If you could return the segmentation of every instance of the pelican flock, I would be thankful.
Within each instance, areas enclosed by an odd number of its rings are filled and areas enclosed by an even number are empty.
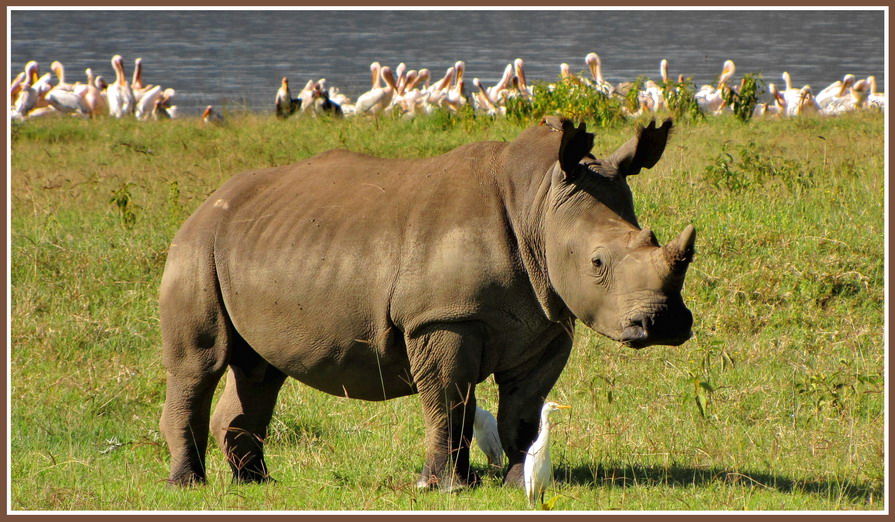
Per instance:
[[[95,118],[107,115],[116,118],[134,117],[138,119],[168,119],[176,117],[176,107],[172,103],[175,92],[173,88],[164,89],[158,85],[145,85],[142,78],[142,58],[136,58],[132,79],[128,82],[122,56],[116,54],[110,60],[116,79],[109,85],[102,76],[95,76],[91,67],[85,70],[86,82],[68,83],[63,63],[54,60],[49,68],[57,75],[54,84],[50,72],[39,77],[39,64],[35,61],[29,61],[22,72],[17,74],[10,83],[10,118],[15,121],[53,114],[66,114],[86,118]]]
[[[287,77],[282,77],[274,98],[274,113],[280,120],[295,115],[348,117],[399,112],[407,118],[440,110],[455,111],[468,110],[492,116],[506,116],[508,100],[532,101],[537,92],[526,76],[524,59],[517,58],[506,66],[499,81],[490,87],[476,77],[468,84],[465,78],[465,61],[459,60],[447,67],[443,76],[434,77],[428,68],[413,69],[403,62],[393,68],[376,61],[370,65],[371,79],[370,88],[353,100],[335,87],[328,87],[325,79],[311,80],[293,97]],[[49,72],[41,75],[37,61],[30,61],[9,82],[9,112],[11,120],[23,120],[50,114],[63,114],[86,118],[96,118],[106,115],[117,118],[169,119],[177,116],[176,106],[172,104],[174,89],[144,83],[142,58],[135,59],[132,79],[128,81],[122,56],[116,54],[110,61],[116,76],[110,84],[87,68],[85,82],[70,83],[62,63],[54,60],[50,67],[57,79]],[[885,110],[886,94],[877,91],[876,78],[857,79],[852,73],[816,91],[809,85],[795,86],[789,72],[784,71],[782,88],[768,83],[769,101],[756,104],[754,117],[793,117],[805,114],[835,115],[862,110]],[[559,80],[577,89],[587,89],[606,97],[624,100],[635,84],[631,82],[611,83],[603,76],[602,61],[597,53],[589,52],[582,62],[589,74],[576,75],[568,63],[560,63]],[[645,80],[636,94],[637,107],[633,110],[623,103],[621,111],[627,117],[669,109],[664,92],[670,85],[679,95],[684,76],[679,74],[677,87],[668,78],[668,60],[662,59],[659,66],[660,82]],[[704,115],[717,115],[732,111],[724,95],[737,89],[731,81],[736,70],[733,60],[726,60],[716,83],[703,85],[692,96]]]

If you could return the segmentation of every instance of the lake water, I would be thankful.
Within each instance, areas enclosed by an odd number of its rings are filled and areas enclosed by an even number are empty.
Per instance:
[[[600,54],[604,76],[612,82],[629,81],[644,73],[657,80],[660,59],[668,59],[670,76],[692,76],[697,85],[715,81],[726,58],[735,60],[738,80],[745,72],[762,73],[766,81],[781,84],[780,73],[788,70],[796,86],[810,84],[817,90],[851,72],[860,78],[875,74],[882,91],[885,80],[885,12],[881,10],[752,10],[696,11],[618,10],[546,11],[493,10],[471,11],[319,11],[297,10],[259,11],[112,10],[106,11],[13,10],[10,22],[10,78],[29,60],[37,60],[45,73],[54,59],[64,63],[68,82],[84,81],[87,66],[110,80],[115,76],[109,60],[115,53],[124,56],[128,76],[132,73],[134,58],[143,58],[145,82],[175,88],[177,105],[182,114],[196,114],[209,103],[223,108],[247,106],[253,110],[271,110],[281,77],[288,75],[294,94],[310,79],[324,78],[352,97],[370,88],[369,64],[374,60],[393,67],[404,61],[410,69],[429,68],[437,79],[457,60],[465,60],[468,78],[479,77],[487,86],[496,83],[507,64],[517,57],[524,58],[529,81],[556,80],[561,62],[568,62],[574,71],[585,71],[584,56],[591,50]]]

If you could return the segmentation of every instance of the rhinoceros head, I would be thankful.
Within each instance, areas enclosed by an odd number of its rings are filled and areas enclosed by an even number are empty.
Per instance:
[[[606,159],[597,159],[589,154],[594,135],[585,132],[583,123],[577,128],[566,119],[547,122],[563,133],[559,153],[552,175],[545,226],[545,251],[550,284],[575,316],[595,331],[635,348],[657,344],[678,345],[690,338],[693,319],[681,296],[686,271],[694,252],[695,230],[690,225],[673,241],[661,247],[650,228],[640,229],[635,215],[632,196],[626,178],[645,168],[652,168],[662,155],[672,123],[669,118],[658,128],[653,121],[646,128],[638,127],[636,135]]]

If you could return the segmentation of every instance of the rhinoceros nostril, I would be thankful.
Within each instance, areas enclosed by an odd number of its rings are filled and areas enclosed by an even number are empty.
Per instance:
[[[627,323],[623,329],[620,341],[631,346],[638,347],[639,342],[645,340],[648,336],[645,319],[642,317],[635,317],[628,320]]]

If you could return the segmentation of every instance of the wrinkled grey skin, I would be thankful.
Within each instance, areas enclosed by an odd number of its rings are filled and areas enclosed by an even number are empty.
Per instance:
[[[377,158],[338,149],[295,164],[237,174],[209,197],[184,224],[171,244],[160,292],[160,315],[168,391],[160,425],[172,455],[170,482],[182,485],[205,481],[204,460],[210,427],[239,481],[268,480],[262,445],[278,394],[287,375],[330,394],[372,401],[419,393],[426,427],[426,457],[419,484],[449,490],[476,482],[468,464],[477,384],[493,374],[499,388],[498,429],[508,460],[506,483],[521,486],[524,452],[535,439],[541,405],[568,360],[575,318],[600,333],[635,348],[656,344],[678,345],[691,337],[692,316],[680,297],[684,276],[693,251],[693,227],[662,248],[648,229],[639,229],[626,177],[654,165],[663,152],[671,122],[645,128],[604,161],[589,155],[594,136],[562,119],[551,116],[510,143],[475,142],[438,157],[410,160]],[[214,388],[229,367],[225,390],[212,416],[210,410]]]

